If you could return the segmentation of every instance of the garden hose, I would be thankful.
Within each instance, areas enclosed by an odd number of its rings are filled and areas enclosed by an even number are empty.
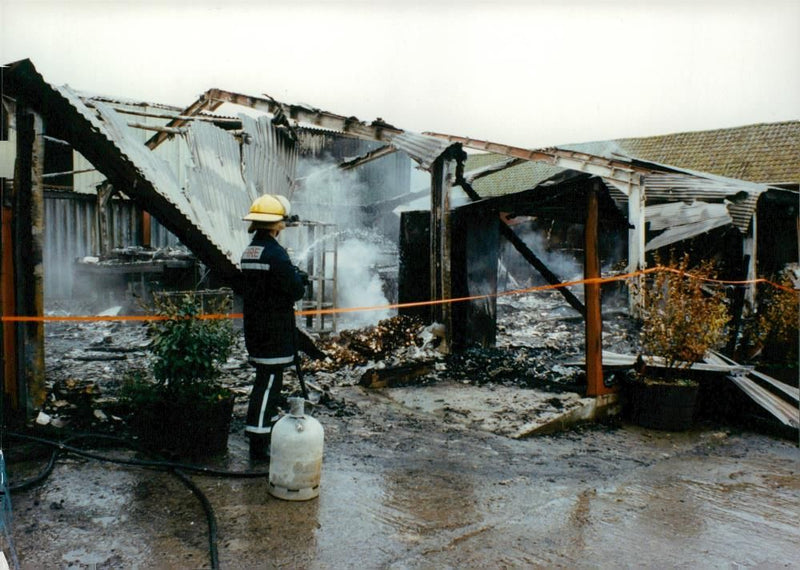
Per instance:
[[[209,500],[188,476],[187,472],[216,477],[255,478],[268,477],[268,472],[258,471],[247,471],[241,472],[222,470],[197,465],[157,460],[138,460],[114,458],[95,453],[89,452],[69,444],[69,442],[86,439],[106,440],[116,442],[135,451],[143,451],[140,447],[121,437],[99,434],[79,434],[71,436],[62,442],[30,435],[12,432],[5,432],[9,438],[37,443],[54,448],[46,466],[38,475],[26,481],[9,486],[10,492],[17,492],[29,489],[41,483],[49,477],[59,456],[65,452],[91,459],[120,465],[162,470],[172,474],[184,484],[201,503],[207,519],[209,556],[212,569],[219,569],[217,538],[217,525],[214,510]]]

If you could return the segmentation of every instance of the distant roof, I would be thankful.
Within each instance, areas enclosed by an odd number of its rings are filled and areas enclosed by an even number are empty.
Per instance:
[[[764,123],[731,128],[664,135],[641,138],[631,138],[612,141],[628,156],[650,161],[742,180],[772,184],[800,182],[800,121],[787,121],[776,123]]]
[[[563,145],[558,147],[602,156],[634,158],[689,170],[708,173],[735,179],[771,184],[800,183],[800,120],[775,123],[758,124],[732,128],[672,134],[641,138],[632,138]],[[560,169],[545,163],[526,162],[474,181],[473,187],[482,197],[499,196],[531,188],[558,173]],[[502,161],[507,157],[499,154],[469,154],[465,170],[469,171]]]

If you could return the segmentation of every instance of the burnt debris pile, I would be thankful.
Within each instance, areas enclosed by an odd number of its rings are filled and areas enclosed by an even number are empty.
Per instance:
[[[585,388],[585,378],[581,367],[565,366],[566,362],[584,352],[583,320],[566,305],[558,293],[549,293],[498,299],[498,330],[496,347],[474,348],[448,355],[442,351],[442,326],[437,324],[427,325],[417,318],[396,316],[379,321],[377,325],[321,336],[315,340],[328,357],[321,360],[301,359],[306,381],[322,396],[319,402],[335,412],[343,404],[333,388],[359,384],[370,373],[383,378],[383,372],[401,370],[400,382],[387,384],[429,385],[441,382],[453,382],[478,386],[502,385],[513,388],[582,393]],[[146,329],[141,323],[102,322],[50,323],[46,326],[46,363],[48,394],[38,422],[49,427],[109,431],[124,429],[125,422],[117,406],[118,393],[126,378],[147,373],[149,355]],[[247,398],[252,384],[253,369],[248,365],[243,339],[240,332],[233,352],[224,366],[224,381],[236,394],[235,417],[244,416]],[[611,308],[604,320],[604,349],[633,353],[636,340],[635,327],[624,311]],[[299,387],[293,369],[287,372],[287,392]]]

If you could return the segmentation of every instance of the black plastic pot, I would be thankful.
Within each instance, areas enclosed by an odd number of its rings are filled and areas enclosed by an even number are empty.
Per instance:
[[[691,427],[694,417],[699,386],[696,382],[680,383],[647,380],[627,382],[624,389],[627,393],[627,404],[630,408],[629,416],[632,422],[643,427],[661,430],[674,431],[682,431]]]
[[[235,397],[231,395],[226,398],[212,401],[202,400],[188,403],[165,400],[158,400],[144,404],[134,411],[130,424],[141,445],[149,449],[185,457],[197,457],[220,454],[226,451]]]

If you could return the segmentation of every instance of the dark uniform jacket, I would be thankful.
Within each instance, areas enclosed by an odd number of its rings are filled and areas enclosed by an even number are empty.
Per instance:
[[[245,340],[251,363],[274,366],[285,366],[293,363],[296,350],[294,303],[304,295],[307,279],[304,274],[292,264],[286,251],[267,231],[259,230],[255,235],[251,243],[244,251],[241,258],[241,267],[244,279],[243,310]]]

